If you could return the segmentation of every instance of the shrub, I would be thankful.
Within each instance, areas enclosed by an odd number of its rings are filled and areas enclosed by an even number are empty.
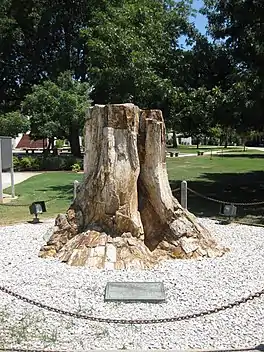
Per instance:
[[[56,148],[63,148],[64,144],[64,140],[62,140],[58,139],[58,141],[57,139],[55,144]]]
[[[31,170],[32,165],[33,161],[33,158],[31,157],[22,157],[20,161],[20,166],[22,170]]]
[[[40,170],[40,159],[37,157],[27,156],[25,157],[20,158],[16,157],[13,157],[13,161],[14,169],[17,171],[33,171]]]
[[[60,170],[64,170],[67,171],[72,170],[72,166],[77,163],[79,164],[81,170],[82,166],[82,160],[79,159],[79,161],[76,157],[70,156],[66,156],[60,155],[58,156],[50,156],[44,157],[41,161],[41,170],[52,171]]]
[[[73,164],[71,168],[73,172],[77,172],[76,173],[80,171],[81,169],[81,167],[79,163],[74,163],[76,164]]]
[[[49,171],[64,170],[65,168],[65,163],[64,158],[62,158],[59,156],[46,156],[41,159],[41,161],[40,166],[41,170]]]
[[[14,156],[13,159],[14,169],[17,171],[58,171],[63,170],[68,171],[72,170],[76,172],[80,171],[83,167],[83,163],[82,160],[72,156],[65,156],[61,155],[57,156],[51,155],[46,156],[42,155],[37,156],[32,156],[18,157]],[[74,165],[74,170],[73,168]]]
[[[13,167],[15,171],[19,171],[20,169],[20,159],[18,157],[14,156],[13,157]]]
[[[33,159],[32,157],[31,170],[40,170],[41,160],[41,159],[37,157],[34,157]]]

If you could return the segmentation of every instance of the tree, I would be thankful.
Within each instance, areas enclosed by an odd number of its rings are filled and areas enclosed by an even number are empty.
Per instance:
[[[210,0],[204,0],[205,5],[204,12],[208,16],[210,34],[217,40],[223,40],[232,51],[232,53],[237,62],[238,62],[246,68],[259,73],[262,76],[264,72],[263,65],[262,66],[264,52],[263,49],[263,40],[262,40],[264,13],[264,3],[260,0],[247,1],[243,0],[228,0],[224,1]]]
[[[240,93],[235,98],[235,104],[240,106],[243,112],[240,116],[241,123],[246,129],[248,122],[251,129],[253,123],[256,128],[263,128],[262,117],[262,113],[264,106],[264,69],[263,64],[264,56],[264,52],[262,36],[264,23],[264,3],[260,0],[247,1],[241,0],[228,0],[224,1],[210,0],[205,0],[205,4],[204,13],[207,15],[209,23],[209,31],[215,40],[221,42],[230,53],[232,55],[236,71],[231,79],[231,83],[229,87],[231,94],[235,91]],[[252,117],[248,118],[248,112]],[[239,89],[243,86],[243,90]],[[242,92],[242,100],[240,95]],[[235,89],[232,88],[235,84]]]
[[[185,133],[186,135],[195,137],[198,148],[201,141],[204,136],[208,136],[210,128],[213,126],[213,114],[215,99],[212,93],[203,87],[196,89],[190,89],[188,93],[183,92],[179,93],[178,97],[179,103],[178,105],[179,111],[176,116],[179,122],[178,126],[181,132]]]
[[[22,105],[23,113],[30,116],[30,122],[31,136],[35,139],[53,138],[56,137],[61,139],[64,138],[69,140],[73,155],[77,156],[81,155],[80,149],[79,136],[82,135],[82,130],[84,123],[84,118],[85,112],[90,104],[89,97],[90,89],[88,84],[74,80],[70,72],[67,71],[60,75],[56,83],[50,81],[46,81],[42,84],[34,86],[31,94],[27,95]]]
[[[180,57],[183,52],[178,43],[181,34],[187,34],[189,30],[188,16],[191,12],[190,1],[182,1],[175,3],[171,1],[147,0],[124,0],[115,5],[108,5],[104,11],[95,13],[93,25],[82,31],[83,35],[86,39],[88,54],[87,59],[90,67],[89,74],[95,88],[92,95],[93,100],[97,103],[112,103],[133,102],[142,107],[149,107],[162,108],[165,115],[167,115],[166,109],[169,97],[173,87],[171,80],[171,71],[177,69],[180,73],[180,68],[171,64],[173,58],[173,62],[180,61]]]
[[[258,87],[258,81],[248,74],[246,76],[237,74],[236,76],[232,77],[233,83],[229,77],[229,88],[224,91],[218,87],[218,88],[214,90],[215,98],[214,121],[222,127],[225,137],[225,146],[227,146],[228,140],[228,136],[231,131],[237,131],[238,134],[243,134],[258,127],[261,116],[261,108],[259,100],[256,99]]]
[[[65,0],[36,0],[32,1],[24,0],[2,0],[0,6],[0,78],[1,82],[0,91],[1,99],[0,110],[4,112],[18,108],[25,95],[31,92],[32,85],[38,84],[48,79],[55,81],[60,73],[70,69],[73,73],[75,78],[85,81],[87,76],[87,64],[86,59],[87,51],[84,40],[80,35],[80,30],[89,25],[93,12],[104,8],[105,0],[92,1],[84,0],[73,1]]]
[[[85,265],[101,268],[148,268],[164,258],[195,258],[205,256],[211,257],[222,255],[226,251],[217,245],[205,228],[200,225],[192,214],[182,208],[178,202],[172,195],[168,180],[165,161],[165,128],[161,112],[157,110],[141,110],[133,104],[118,104],[120,105],[95,106],[91,109],[87,118],[85,127],[87,143],[86,147],[85,164],[89,166],[85,171],[85,178],[77,193],[77,197],[65,215],[59,215],[56,220],[56,227],[47,244],[41,248],[40,257],[54,256],[72,265]]]
[[[8,113],[1,115],[0,116],[0,135],[5,136],[17,137],[19,133],[24,133],[28,131],[29,129],[29,122],[27,118],[23,116],[22,115],[19,111],[16,111]]]
[[[114,0],[110,2],[105,0],[82,0],[78,1],[60,0],[49,1],[45,0],[28,1],[24,0],[3,0],[0,5],[0,37],[1,41],[0,52],[0,79],[2,83],[0,90],[1,100],[0,109],[5,112],[17,109],[26,94],[30,93],[32,86],[47,80],[56,81],[60,73],[71,69],[75,79],[92,82],[94,87],[93,98],[98,103],[133,101],[143,107],[161,107],[167,119],[170,109],[170,93],[174,86],[180,86],[179,81],[184,81],[181,66],[184,66],[183,51],[177,42],[181,35],[192,36],[194,31],[188,20],[191,11],[191,0],[184,0],[176,2],[169,0],[160,1],[156,0]],[[179,78],[176,85],[171,83],[171,74]]]

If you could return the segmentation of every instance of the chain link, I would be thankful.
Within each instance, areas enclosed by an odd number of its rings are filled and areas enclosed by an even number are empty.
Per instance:
[[[173,193],[174,192],[177,192],[181,190],[181,188],[177,188],[170,191]]]
[[[201,352],[251,352],[253,351],[258,352],[263,351],[262,346],[259,346],[255,347],[243,347],[232,349],[221,349],[215,350],[217,349],[209,350],[198,350]],[[11,348],[1,348],[0,346],[0,351],[11,352],[71,352],[74,350],[55,350],[39,349]],[[79,350],[75,350],[75,352],[77,351]],[[81,352],[80,349],[79,352]]]
[[[34,349],[12,348],[1,348],[0,346],[0,351],[11,352],[71,352],[72,350],[55,350],[39,349]]]
[[[221,204],[232,204],[236,206],[251,206],[260,205],[264,205],[264,201],[258,202],[245,203],[239,202],[232,202],[224,201],[212,198],[213,197],[208,197],[188,187],[187,189],[192,193],[204,199],[215,202]]]
[[[176,317],[153,319],[118,319],[97,317],[71,312],[61,309],[55,308],[20,295],[12,291],[5,287],[0,286],[0,291],[1,291],[15,298],[37,307],[43,309],[56,313],[67,316],[75,318],[87,320],[95,322],[107,323],[122,324],[153,324],[162,323],[183,321],[201,317],[220,312],[238,306],[254,299],[260,297],[264,294],[264,288],[260,291],[253,293],[246,297],[231,303],[226,304],[221,306],[197,313],[189,314],[181,316]]]

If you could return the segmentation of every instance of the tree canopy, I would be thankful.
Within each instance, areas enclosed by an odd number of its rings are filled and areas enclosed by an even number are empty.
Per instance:
[[[260,0],[247,1],[243,0],[227,0],[223,1],[211,0],[205,0],[205,7],[203,12],[206,14],[209,24],[209,31],[213,38],[222,45],[232,58],[234,65],[234,70],[233,75],[227,75],[227,81],[230,87],[226,91],[230,93],[230,99],[232,107],[236,111],[235,116],[239,118],[239,125],[250,128],[254,127],[262,130],[262,112],[264,105],[264,69],[263,65],[264,53],[264,46],[262,36],[264,25],[264,3]]]
[[[72,152],[75,156],[80,156],[80,150],[79,137],[82,133],[84,122],[85,113],[90,104],[89,96],[90,88],[88,84],[84,82],[82,83],[72,78],[72,75],[68,70],[59,76],[56,82],[49,81],[44,81],[43,84],[35,85],[31,94],[27,95],[22,105],[23,114],[30,117],[30,124],[31,136],[35,139],[53,138],[55,137],[63,139],[64,138],[69,140],[71,146]]]
[[[212,39],[199,33],[190,20],[190,15],[195,15],[191,0],[174,1],[170,0],[82,0],[78,1],[60,0],[49,1],[3,0],[0,5],[0,125],[2,130],[10,128],[10,134],[14,135],[26,128],[26,119],[21,120],[18,113],[21,109],[30,116],[30,127],[33,138],[69,138],[83,127],[83,111],[88,89],[92,103],[113,103],[132,102],[143,108],[157,108],[162,109],[168,127],[193,135],[208,133],[208,127],[220,126],[224,129],[233,128],[239,131],[262,128],[262,113],[264,102],[264,79],[262,34],[264,23],[264,3],[260,0],[249,1],[241,0],[205,0],[203,12],[208,18],[208,31]],[[183,35],[186,40],[186,48],[179,43]],[[16,121],[17,128],[12,130],[10,121]],[[65,80],[69,83],[64,85],[61,80]]]
[[[22,115],[20,111],[15,111],[0,115],[0,135],[2,136],[6,136],[15,137],[20,133],[24,133],[28,131],[29,130],[30,122],[26,117]]]

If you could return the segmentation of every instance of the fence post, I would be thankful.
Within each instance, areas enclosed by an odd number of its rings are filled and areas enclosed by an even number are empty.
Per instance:
[[[187,181],[182,181],[181,184],[181,204],[184,209],[187,209]]]
[[[73,186],[74,186],[73,193],[73,200],[77,199],[76,198],[77,192],[77,188],[79,185],[79,181],[75,180]]]

